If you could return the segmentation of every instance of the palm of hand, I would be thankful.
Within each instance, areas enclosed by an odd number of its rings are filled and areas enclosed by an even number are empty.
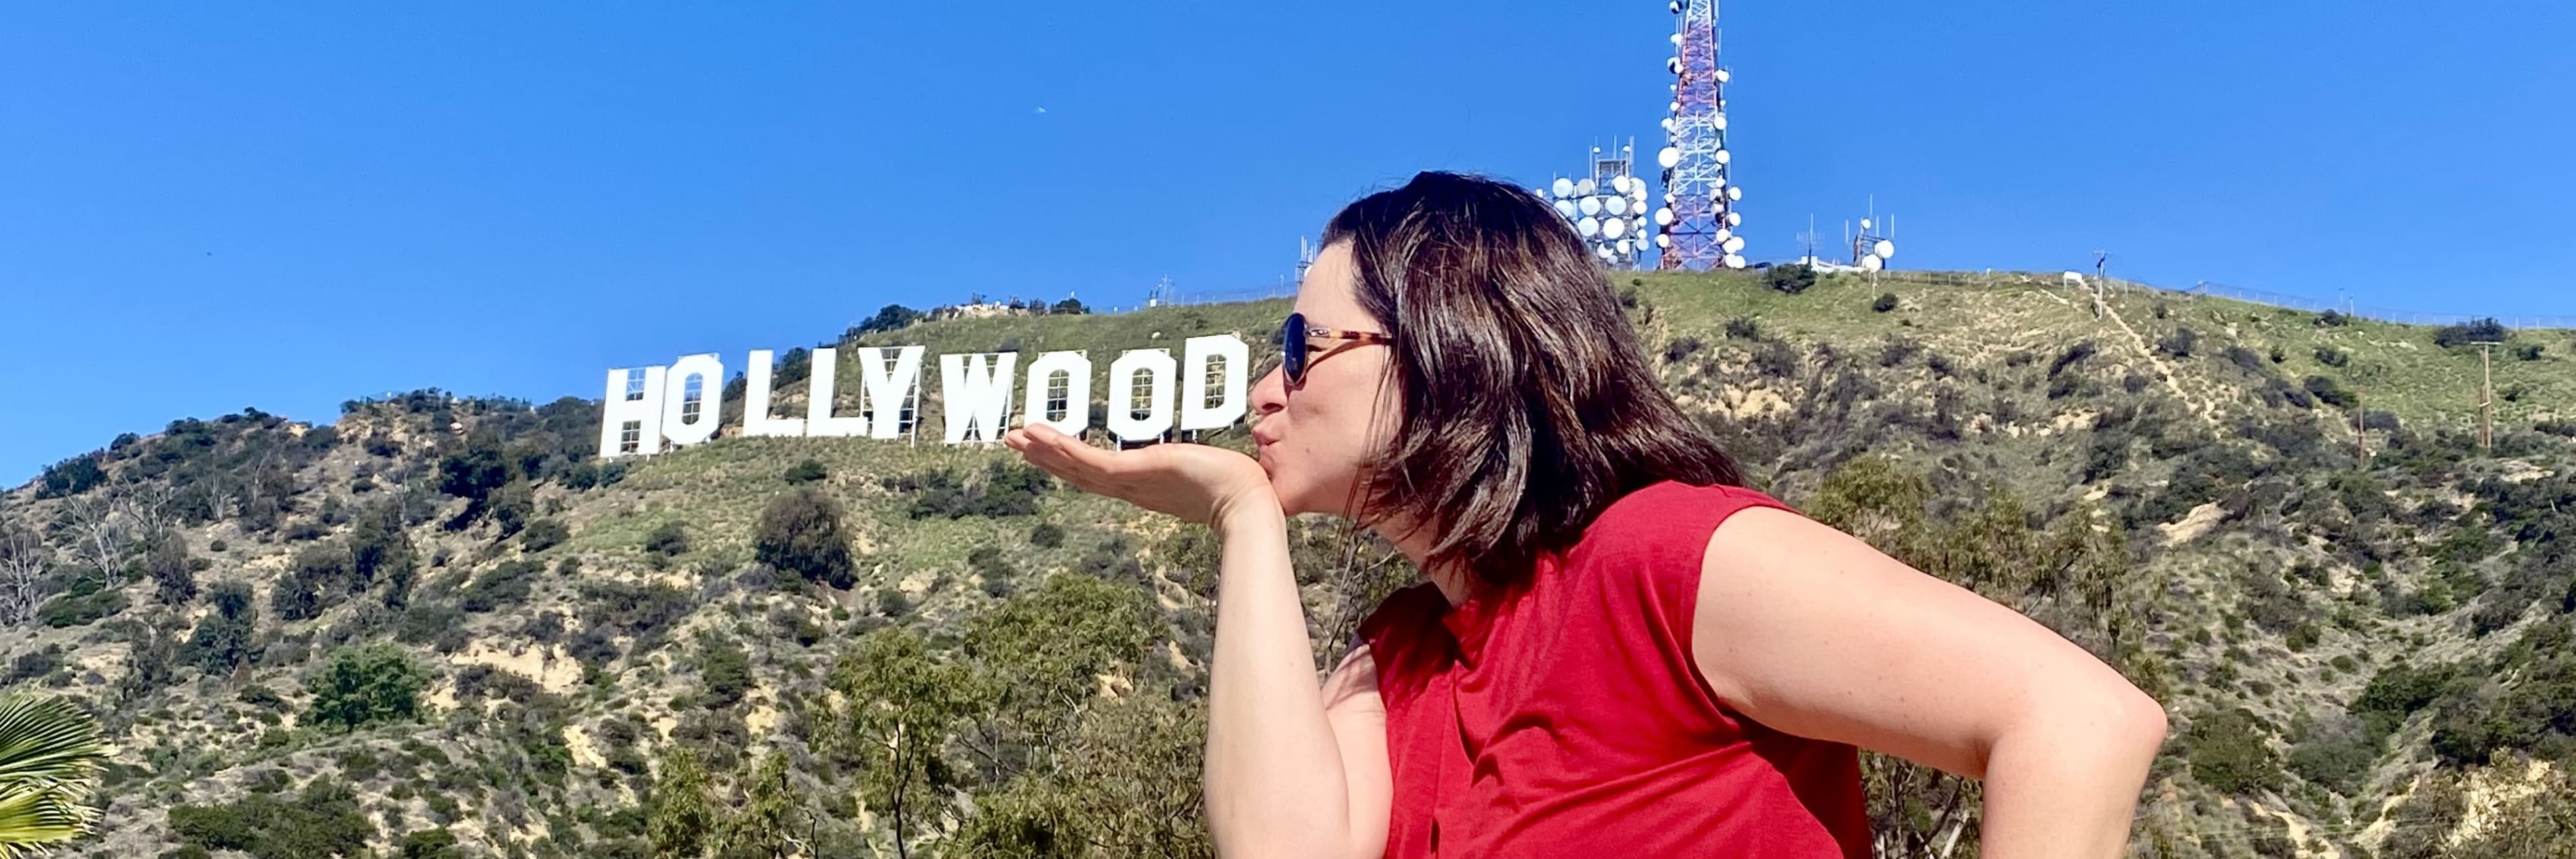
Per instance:
[[[1236,505],[1266,498],[1271,488],[1266,474],[1255,459],[1230,450],[1199,444],[1161,444],[1123,452],[1099,449],[1040,423],[1006,432],[1004,444],[1021,453],[1026,461],[1084,491],[1125,500],[1145,509],[1211,524]]]

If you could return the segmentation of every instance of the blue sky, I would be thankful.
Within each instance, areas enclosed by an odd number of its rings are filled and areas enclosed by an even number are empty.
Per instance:
[[[129,432],[254,406],[303,420],[330,421],[345,398],[427,386],[532,399],[595,395],[603,369],[819,342],[890,301],[926,307],[980,293],[1132,304],[1161,276],[1194,291],[1272,286],[1290,271],[1297,242],[1351,197],[1427,168],[1478,170],[1531,183],[1581,168],[1588,147],[1633,134],[1650,154],[1664,106],[1670,17],[1659,0],[1485,3],[1119,4],[12,4],[0,9],[0,365],[11,368],[0,427],[0,484]],[[2092,249],[2111,249],[2113,273],[2178,286],[2200,280],[2395,307],[2503,314],[2576,313],[2571,277],[2576,13],[2563,3],[1960,3],[1731,3],[1724,9],[1735,166],[1753,258],[1790,257],[1811,213],[1829,236],[1870,201],[1898,216],[1903,267],[2047,269],[2088,265]]]

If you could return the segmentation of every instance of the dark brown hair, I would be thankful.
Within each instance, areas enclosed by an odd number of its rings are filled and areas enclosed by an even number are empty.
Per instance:
[[[1427,559],[1434,567],[1460,563],[1486,584],[1504,584],[1528,575],[1540,555],[1568,549],[1606,506],[1629,492],[1666,479],[1697,485],[1741,485],[1737,465],[1670,399],[1643,353],[1603,268],[1569,223],[1532,193],[1491,179],[1425,171],[1400,188],[1371,194],[1340,211],[1326,227],[1323,243],[1347,242],[1355,264],[1357,301],[1395,334],[1393,370],[1403,406],[1396,435],[1364,486],[1370,519],[1387,516],[1441,531]]]

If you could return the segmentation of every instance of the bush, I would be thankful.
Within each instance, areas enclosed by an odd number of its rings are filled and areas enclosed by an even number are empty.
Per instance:
[[[910,326],[924,317],[923,312],[898,304],[889,304],[880,309],[876,314],[845,332],[845,339],[854,339],[864,334],[897,330]]]
[[[689,550],[690,544],[683,524],[676,519],[662,523],[649,532],[643,545],[644,550],[651,554],[670,557],[685,553]]]
[[[1892,293],[1884,293],[1871,304],[1873,311],[1881,313],[1889,312],[1897,308],[1899,304],[1898,298]]]
[[[352,730],[372,723],[410,720],[419,715],[421,694],[430,681],[429,671],[413,663],[403,650],[387,643],[358,647],[342,647],[331,652],[325,665],[306,680],[306,688],[313,698],[308,722],[319,725],[336,725]]]
[[[1004,461],[991,462],[980,479],[961,478],[954,470],[943,469],[885,479],[882,484],[889,490],[914,496],[908,512],[915,519],[943,516],[948,518],[1016,516],[1035,514],[1039,497],[1052,486],[1052,479],[1035,467]]]
[[[199,622],[186,645],[188,656],[207,676],[227,676],[249,660],[256,622],[256,612],[250,586],[237,580],[217,583],[209,592],[209,601],[216,611]]]
[[[2511,333],[2494,318],[2485,318],[2478,320],[2446,326],[2436,331],[2434,338],[2435,345],[2447,348],[2469,345],[2483,341],[2505,341]]]
[[[2088,339],[2079,341],[2062,352],[2051,361],[2047,373],[2052,378],[2056,377],[2067,367],[2083,361],[2097,353],[2098,348],[2094,342]]]
[[[2190,327],[2179,327],[2156,343],[2156,351],[2178,358],[2190,358],[2194,353],[2200,336]]]
[[[108,476],[100,466],[98,455],[93,453],[66,459],[45,467],[39,479],[38,498],[54,498],[80,494],[105,482]]]
[[[1762,334],[1758,320],[1748,316],[1740,316],[1729,319],[1724,326],[1724,334],[1727,339],[1762,340]]]
[[[2348,365],[2351,355],[2346,351],[2328,346],[2317,346],[2314,351],[2314,356],[2317,361],[2329,367],[2341,368]]]
[[[543,570],[542,564],[524,559],[505,562],[478,575],[463,592],[459,607],[468,612],[479,613],[492,611],[504,605],[524,602],[531,595],[534,577]]]
[[[1814,270],[1804,265],[1792,265],[1772,266],[1763,276],[1765,284],[1771,289],[1790,294],[1798,294],[1813,286],[1817,279]]]
[[[2330,309],[2319,313],[2314,323],[2319,327],[2339,327],[2349,324],[2353,318],[2340,312]]]
[[[540,552],[560,544],[570,536],[567,526],[552,518],[542,518],[529,523],[519,534],[523,551],[530,553]]]
[[[700,703],[709,708],[724,708],[740,702],[753,682],[748,654],[739,646],[720,637],[710,636],[701,641],[699,663],[704,693]]]
[[[2274,364],[2286,363],[2287,355],[2285,348],[2278,344],[2274,344],[2269,349],[2267,355],[2269,361]]]
[[[2280,790],[2282,776],[2281,763],[2264,741],[2264,736],[2252,714],[2241,709],[2205,714],[2195,720],[2184,736],[2189,748],[2188,761],[2195,779],[2224,795],[2242,795],[2258,789]]]
[[[2264,373],[2264,359],[2252,350],[2240,345],[2230,345],[2223,352],[2224,357],[2231,363],[2248,373],[2260,376]]]
[[[2545,348],[2542,344],[2522,344],[2512,348],[2512,354],[2516,359],[2524,361],[2536,361],[2542,359]]]
[[[230,805],[173,807],[168,815],[171,832],[185,844],[203,850],[240,850],[257,859],[307,859],[313,857],[369,855],[367,844],[378,832],[347,785],[326,779],[316,779],[292,800],[266,794],[252,794]]]
[[[39,613],[39,619],[50,628],[66,628],[91,624],[122,611],[127,607],[127,601],[120,591],[103,589],[81,594],[65,593],[48,602]]]
[[[1051,522],[1042,522],[1032,528],[1029,535],[1029,541],[1035,547],[1052,549],[1062,546],[1065,534],[1063,527]]]
[[[1675,339],[1668,343],[1663,359],[1668,363],[1680,362],[1699,352],[1706,345],[1699,337],[1686,335]]]
[[[2333,379],[2325,376],[2311,375],[2302,380],[2304,389],[2318,400],[2337,407],[2349,409],[2359,404],[2357,398]]]
[[[835,501],[809,487],[778,497],[765,508],[757,523],[755,538],[755,559],[778,569],[798,574],[808,581],[824,583],[836,589],[850,589],[857,581],[849,547],[850,539],[843,529],[841,508]]]
[[[157,599],[170,605],[183,605],[193,600],[200,592],[183,539],[176,531],[164,533],[154,540],[144,559],[145,573],[156,582]]]
[[[783,475],[783,479],[790,485],[799,485],[820,481],[828,475],[826,468],[815,459],[805,459],[788,468]]]

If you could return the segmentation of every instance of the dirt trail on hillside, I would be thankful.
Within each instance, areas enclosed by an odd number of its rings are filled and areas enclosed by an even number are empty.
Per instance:
[[[2147,341],[2127,323],[2100,293],[2100,285],[2095,285],[2093,299],[2096,310],[2121,330],[2155,370],[2163,383],[2176,398],[2208,424],[2215,428],[2218,424],[2215,405],[2204,399],[2196,399],[2187,394],[2179,383],[2172,366],[2161,358]]]

